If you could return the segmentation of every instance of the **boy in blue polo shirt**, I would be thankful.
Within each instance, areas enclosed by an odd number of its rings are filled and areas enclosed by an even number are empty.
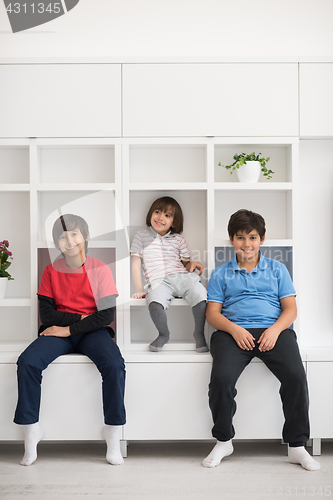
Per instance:
[[[265,238],[265,222],[262,216],[247,210],[240,210],[231,216],[228,226],[229,238],[236,252],[233,258],[213,271],[208,286],[208,300],[206,316],[208,323],[216,329],[212,336],[210,350],[213,358],[213,362],[209,392],[209,401],[214,423],[212,434],[217,440],[215,447],[201,464],[206,467],[216,467],[224,457],[233,453],[232,439],[235,434],[232,419],[236,409],[234,398],[237,392],[235,386],[241,373],[254,357],[260,358],[281,383],[280,391],[285,419],[283,430],[283,439],[288,445],[288,458],[291,463],[299,464],[307,470],[320,470],[320,464],[312,458],[304,448],[304,444],[309,438],[308,395],[307,382],[294,331],[290,327],[297,315],[295,292],[290,276],[284,264],[264,257],[259,250]]]

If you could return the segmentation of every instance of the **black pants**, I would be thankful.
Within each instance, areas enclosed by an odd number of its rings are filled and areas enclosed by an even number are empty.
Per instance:
[[[235,386],[240,375],[254,357],[260,358],[281,383],[280,392],[285,420],[282,434],[284,441],[292,446],[302,446],[309,438],[309,420],[308,413],[309,401],[306,375],[300,355],[295,332],[291,329],[287,329],[281,332],[273,349],[266,352],[260,352],[257,345],[250,351],[242,350],[237,344],[231,335],[222,331],[216,331],[212,334],[210,349],[213,359],[213,363],[209,391],[209,403],[213,418],[214,425],[212,431],[213,436],[220,441],[227,441],[233,438],[235,434],[232,419],[236,410],[236,403],[234,399],[237,393]],[[247,329],[257,341],[265,329]]]

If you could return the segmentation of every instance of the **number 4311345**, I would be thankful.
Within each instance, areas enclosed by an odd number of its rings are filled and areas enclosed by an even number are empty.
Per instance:
[[[59,14],[61,11],[61,2],[55,2],[51,3],[45,2],[28,2],[23,4],[16,2],[7,4],[9,5],[6,8],[7,12],[12,13],[31,13],[33,14],[38,13],[40,14],[48,12],[49,13]]]

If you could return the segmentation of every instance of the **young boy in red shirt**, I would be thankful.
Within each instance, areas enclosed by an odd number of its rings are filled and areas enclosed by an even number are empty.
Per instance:
[[[103,436],[107,443],[107,461],[113,465],[119,465],[124,462],[120,450],[120,438],[121,426],[125,424],[124,392],[125,376],[124,362],[118,347],[113,339],[114,333],[109,324],[113,321],[116,301],[118,294],[110,269],[105,263],[87,255],[89,231],[86,221],[79,216],[67,214],[56,220],[53,227],[53,240],[63,257],[46,267],[43,273],[40,287],[38,291],[39,309],[42,325],[39,330],[39,336],[20,356],[17,362],[18,390],[18,400],[14,422],[24,426],[25,453],[21,465],[31,465],[37,458],[37,445],[44,435],[39,423],[42,371],[53,361],[62,354],[79,353],[86,355],[94,362],[101,374],[103,382],[102,386],[104,418],[105,424]]]

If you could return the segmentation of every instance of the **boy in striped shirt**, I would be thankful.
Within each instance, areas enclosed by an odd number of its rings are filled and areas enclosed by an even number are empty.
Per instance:
[[[183,230],[183,212],[177,201],[170,197],[163,197],[154,201],[148,212],[146,219],[147,229],[137,232],[134,237],[131,248],[132,264],[132,276],[135,288],[134,298],[147,298],[149,313],[159,333],[158,337],[149,345],[149,349],[154,352],[160,351],[169,339],[170,334],[167,323],[166,310],[169,306],[172,299],[176,297],[184,298],[192,307],[195,324],[194,336],[196,343],[196,352],[207,352],[208,349],[204,335],[205,316],[207,295],[206,290],[201,283],[199,276],[203,272],[203,267],[199,262],[191,261],[189,251],[185,240],[181,234]],[[141,265],[148,285],[143,288],[141,275]],[[198,269],[198,274],[193,272]]]

